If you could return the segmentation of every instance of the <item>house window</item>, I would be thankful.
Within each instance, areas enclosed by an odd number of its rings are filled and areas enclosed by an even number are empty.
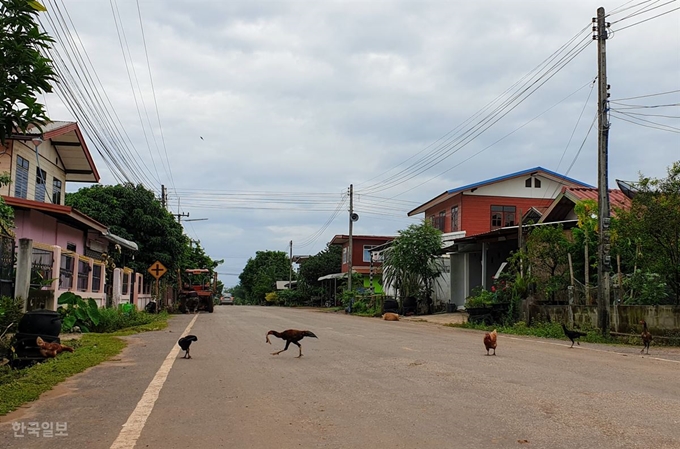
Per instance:
[[[27,199],[28,184],[29,172],[29,162],[25,159],[20,156],[17,156],[17,165],[15,183],[15,197]]]
[[[77,246],[76,248],[76,244],[71,242],[67,242],[67,251],[68,251],[76,252]]]
[[[432,216],[431,219],[432,226],[437,229],[443,232],[445,232],[445,227],[446,211],[441,211],[438,216]]]
[[[346,264],[348,261],[347,255],[348,253],[348,247],[343,247],[342,260],[342,264]]]
[[[40,168],[36,167],[36,171],[35,194],[35,200],[41,202],[45,202],[46,182],[46,172]]]
[[[541,188],[541,181],[539,179],[535,178],[534,179],[534,187],[537,188]]]
[[[497,229],[497,228],[513,226],[515,225],[515,220],[516,210],[515,206],[491,206],[491,229]]]
[[[129,293],[130,279],[130,275],[129,273],[125,273],[123,274],[122,287],[122,295],[128,295]]]
[[[61,204],[62,182],[62,181],[55,178],[53,181],[52,202],[54,204]]]
[[[364,245],[363,248],[363,262],[367,262],[367,263],[371,261],[371,255],[370,250],[375,246],[373,245]]]
[[[525,181],[525,187],[530,188],[531,188],[532,184],[532,178],[527,178]]]
[[[459,231],[459,206],[453,206],[451,209],[451,232]]]

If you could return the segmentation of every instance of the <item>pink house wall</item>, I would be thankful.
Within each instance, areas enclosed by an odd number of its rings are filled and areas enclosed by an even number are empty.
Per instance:
[[[74,228],[63,223],[57,223],[57,245],[65,249],[66,249],[68,243],[72,243],[76,245],[75,251],[80,254],[84,254],[84,232],[80,230]]]
[[[15,217],[16,239],[27,238],[31,239],[35,242],[51,245],[57,245],[65,249],[69,242],[76,244],[76,251],[82,254],[84,250],[84,232],[63,223],[59,223],[56,218],[50,216],[33,210],[15,210]]]

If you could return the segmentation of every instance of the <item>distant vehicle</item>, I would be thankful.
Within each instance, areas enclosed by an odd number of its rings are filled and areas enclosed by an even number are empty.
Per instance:
[[[204,310],[212,314],[214,305],[213,298],[217,296],[216,291],[216,275],[211,277],[209,269],[186,269],[183,277],[180,281],[180,288],[178,297],[179,301],[179,310],[183,313],[195,313],[200,310]]]
[[[220,305],[234,305],[234,299],[231,293],[227,293],[223,295],[220,300]]]

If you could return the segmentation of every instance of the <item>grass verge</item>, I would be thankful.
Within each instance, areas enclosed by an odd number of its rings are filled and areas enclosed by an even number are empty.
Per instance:
[[[42,393],[48,391],[61,382],[74,375],[99,364],[120,353],[128,343],[117,337],[130,335],[141,332],[159,330],[168,326],[167,315],[165,317],[153,322],[120,330],[114,333],[102,334],[91,333],[85,334],[79,340],[69,340],[65,339],[62,343],[76,349],[73,353],[63,352],[58,357],[25,369],[14,370],[6,366],[0,367],[0,416],[5,415],[24,404],[38,399]]]
[[[444,326],[490,331],[496,329],[498,333],[517,335],[521,335],[568,340],[563,331],[560,323],[547,323],[543,322],[534,324],[530,328],[525,322],[521,321],[511,326],[498,325],[494,326],[488,326],[483,324],[465,323],[453,323],[447,324]],[[625,342],[613,337],[607,338],[603,337],[597,329],[578,329],[588,334],[580,339],[580,341],[593,343],[616,344],[621,344]]]

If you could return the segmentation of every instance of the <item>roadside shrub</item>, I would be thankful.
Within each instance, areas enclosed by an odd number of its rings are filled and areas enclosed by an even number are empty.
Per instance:
[[[134,306],[130,311],[124,311],[119,308],[111,308],[99,309],[100,317],[98,325],[96,325],[89,331],[101,333],[111,333],[123,329],[147,324],[167,318],[167,312],[163,312],[156,314],[151,314],[144,311],[138,311]]]
[[[291,306],[296,306],[301,304],[303,296],[300,291],[296,290],[282,290],[277,293],[278,299],[279,304],[290,307]]]
[[[10,297],[2,296],[0,299],[0,335],[12,322],[16,326],[23,315],[22,308],[23,310],[23,299],[19,298],[15,299]]]
[[[90,298],[86,301],[82,297],[71,292],[66,292],[59,296],[58,302],[59,306],[58,311],[60,312],[62,321],[62,331],[67,332],[71,330],[74,326],[78,326],[82,332],[90,332],[90,329],[98,325],[100,316],[99,307],[94,299]]]

